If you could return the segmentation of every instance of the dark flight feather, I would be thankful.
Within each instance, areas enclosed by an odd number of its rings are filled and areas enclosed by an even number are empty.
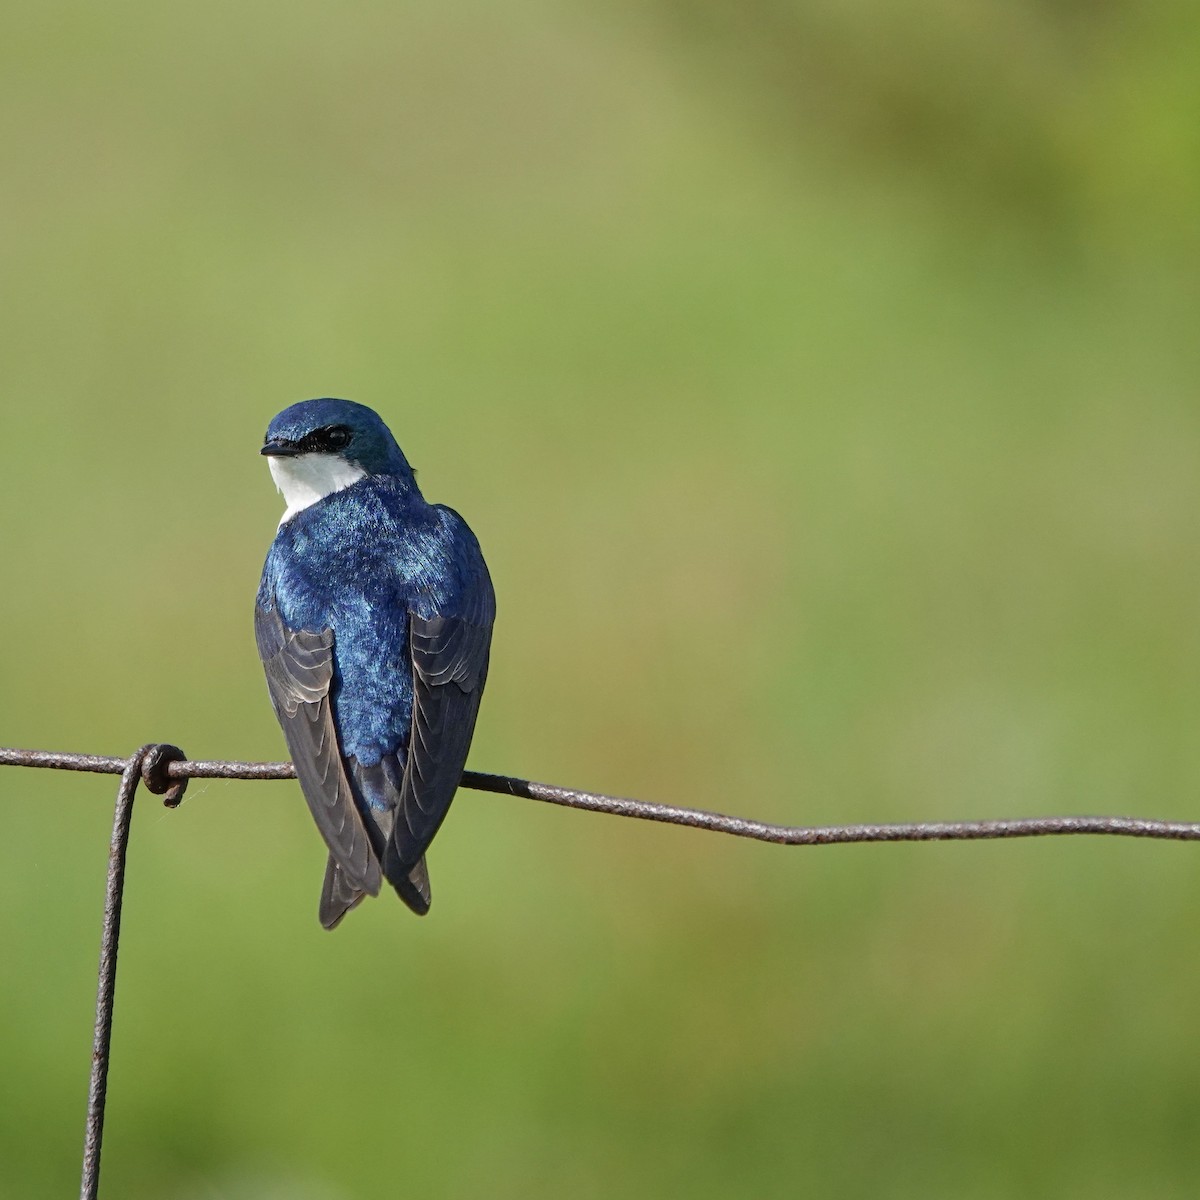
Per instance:
[[[357,805],[342,760],[328,694],[333,677],[333,631],[289,630],[275,608],[269,610],[256,606],[256,635],[271,695],[307,805],[343,877],[342,885],[356,892],[377,895],[381,882],[380,863]]]
[[[334,929],[348,911],[357,906],[365,896],[365,892],[354,889],[347,882],[344,874],[331,854],[328,859],[319,908],[319,919],[322,926],[328,930]]]
[[[397,813],[384,857],[384,871],[390,882],[407,875],[420,861],[446,815],[465,766],[487,672],[495,602],[487,576],[477,579],[461,597],[458,615],[427,618],[410,613],[410,650],[413,664],[414,696],[412,727]]]
[[[345,760],[352,781],[360,797],[371,797],[382,809],[373,806],[368,809],[368,830],[374,835],[372,844],[378,856],[386,861],[386,849],[401,802],[403,773],[395,752],[383,756],[377,765],[365,767],[352,756],[347,756]],[[395,869],[388,879],[403,902],[417,915],[427,915],[431,904],[431,890],[424,856],[407,871]]]

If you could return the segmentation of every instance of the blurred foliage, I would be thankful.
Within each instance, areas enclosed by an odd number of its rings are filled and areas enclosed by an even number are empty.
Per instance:
[[[1200,199],[1200,11],[1184,3],[679,3],[92,5],[62,0],[0,16],[0,300],[6,653],[0,743],[123,754],[156,737],[208,758],[282,755],[253,647],[249,606],[280,508],[256,449],[269,416],[295,398],[334,393],[375,405],[392,425],[431,497],[459,507],[482,538],[501,598],[493,665],[473,766],[793,822],[1101,811],[1187,816],[1200,774],[1200,419],[1195,260]],[[423,923],[384,898],[325,936],[314,919],[324,854],[293,786],[207,783],[171,815],[144,797],[134,822],[104,1174],[107,1194],[130,1199],[631,1196],[1164,1197],[1192,1194],[1200,1094],[1192,1059],[1200,976],[1192,952],[1200,879],[1188,847],[1115,841],[790,851],[463,793],[431,856],[436,906]],[[114,780],[2,771],[1,1195],[69,1195],[78,1171],[104,861]]]
[[[1195,249],[1200,180],[1195,166],[1200,156],[1200,73],[1196,69],[1200,14],[1191,3],[1057,0],[913,0],[901,6],[870,0],[756,0],[736,7],[709,0],[661,1],[677,36],[701,55],[708,70],[741,97],[748,111],[788,139],[802,157],[823,149],[844,165],[867,162],[899,174],[918,172],[939,189],[938,204],[958,203],[976,217],[1011,221],[1043,233],[1046,250],[1136,251],[1183,236]]]

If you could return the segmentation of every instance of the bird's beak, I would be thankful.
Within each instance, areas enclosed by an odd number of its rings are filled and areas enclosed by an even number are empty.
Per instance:
[[[300,451],[296,443],[276,437],[265,442],[260,451],[263,456],[293,457],[299,455]]]

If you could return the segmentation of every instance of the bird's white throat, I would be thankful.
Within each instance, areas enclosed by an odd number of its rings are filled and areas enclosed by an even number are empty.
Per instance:
[[[332,493],[345,489],[366,476],[366,470],[336,454],[322,453],[307,453],[295,457],[281,456],[269,456],[268,461],[271,473],[278,490],[283,494],[287,507],[279,524],[284,524],[298,513]]]

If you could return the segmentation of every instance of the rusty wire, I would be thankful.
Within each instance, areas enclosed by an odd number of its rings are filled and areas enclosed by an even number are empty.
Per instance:
[[[121,780],[117,795],[109,853],[98,975],[98,981],[81,1184],[81,1200],[95,1200],[98,1194],[118,951],[126,859],[135,796],[138,783],[143,781],[152,792],[165,795],[167,804],[177,805],[187,782],[173,782],[165,773],[168,763],[186,758],[181,750],[168,744],[146,744],[127,760],[112,760],[119,764]],[[79,760],[72,769],[97,769],[81,765],[89,756],[70,756]],[[0,758],[2,766],[21,761]]]
[[[291,763],[188,760],[178,746],[148,743],[129,758],[0,748],[0,766],[17,766],[120,775],[108,863],[80,1200],[97,1200],[125,868],[134,799],[139,782],[162,797],[167,807],[177,807],[191,778],[272,780],[296,778]],[[1109,835],[1189,841],[1200,840],[1200,823],[1113,816],[1061,816],[944,822],[867,823],[817,826],[786,826],[708,811],[583,791],[516,778],[467,771],[460,786],[573,808],[702,829],[755,840],[786,845],[821,845],[876,842],[995,839],[1063,835]]]
[[[937,822],[868,823],[810,826],[780,825],[708,811],[584,791],[517,778],[467,771],[462,776],[461,787],[533,800],[565,807],[690,827],[766,842],[788,845],[820,845],[907,841],[976,840],[1065,835],[1111,835],[1187,841],[1200,840],[1200,823],[1135,817],[1078,815]],[[153,792],[168,791],[164,801],[171,808],[179,803],[183,787],[164,787],[163,780],[178,786],[193,778],[260,780],[292,779],[296,776],[291,763],[187,760],[176,747],[162,747],[171,753],[146,758],[141,776]],[[0,764],[119,775],[125,771],[131,760],[117,757],[0,748]]]

